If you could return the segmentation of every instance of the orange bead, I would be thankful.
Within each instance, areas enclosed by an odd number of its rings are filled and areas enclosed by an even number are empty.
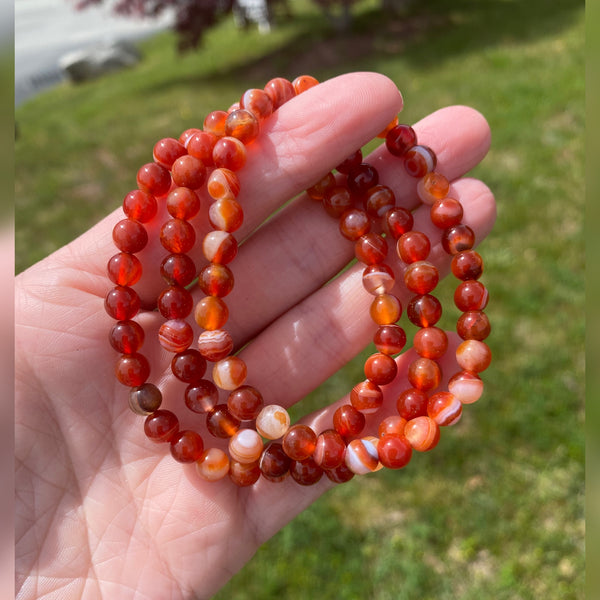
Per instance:
[[[232,352],[234,345],[231,335],[225,330],[221,329],[205,331],[200,334],[197,341],[197,346],[200,353],[205,359],[211,362],[216,362],[227,357]]]
[[[283,438],[282,443],[284,451],[292,460],[301,461],[311,457],[315,449],[317,438],[316,434],[309,426],[298,424],[289,428]]]
[[[359,383],[354,386],[350,394],[350,398],[351,406],[362,414],[371,414],[378,411],[383,403],[383,393],[378,384],[368,380]],[[364,419],[361,424],[360,418],[355,427],[351,424],[349,428],[353,431],[346,431],[346,426],[341,424],[341,432],[336,425],[336,428],[342,435],[355,434],[360,433],[364,425]],[[348,418],[353,419],[355,415],[351,414],[346,415],[340,412],[339,418],[345,422]],[[334,416],[334,427],[335,425],[335,414]]]
[[[258,89],[248,89],[242,96],[240,100],[240,107],[247,110],[253,114],[257,120],[262,121],[271,115],[273,111],[273,104],[271,98],[264,90]]]
[[[208,233],[205,237],[202,244],[202,248],[205,258],[210,262],[222,264],[227,264],[233,260],[236,256],[238,251],[238,246],[237,241],[233,235],[224,230],[217,230]]]
[[[187,221],[180,219],[170,219],[161,226],[160,235],[160,241],[162,246],[168,251],[172,253],[185,254],[189,252],[194,246],[196,239],[194,227]]]
[[[377,296],[390,292],[393,288],[395,284],[395,277],[391,268],[386,263],[379,263],[381,264],[369,265],[363,270],[362,281],[364,289],[369,293]]]
[[[388,246],[384,237],[375,233],[367,233],[359,238],[355,244],[355,254],[357,259],[366,265],[370,265],[382,263],[387,256]]]
[[[321,478],[324,471],[315,462],[311,457],[300,461],[292,461],[290,465],[290,473],[292,477],[298,484],[307,486],[316,484]]]
[[[412,231],[404,234],[397,240],[397,252],[401,260],[407,264],[426,260],[430,252],[431,246],[429,239],[424,233],[417,231]]]
[[[464,281],[469,280],[478,280],[481,276],[483,272],[483,261],[480,255],[475,250],[464,250],[453,256],[451,264],[451,269],[454,276],[459,279]]]
[[[215,437],[222,439],[227,439],[234,435],[240,428],[241,424],[239,420],[229,413],[226,405],[221,404],[215,406],[213,410],[206,415],[206,426],[210,433]]]
[[[171,170],[171,174],[173,181],[177,186],[195,189],[200,188],[206,180],[206,168],[201,160],[190,155],[186,155],[177,159],[173,164]]]
[[[445,198],[435,202],[432,206],[430,212],[430,217],[433,224],[440,229],[445,229],[457,225],[462,221],[463,215],[463,208],[459,201],[452,198]]]
[[[398,397],[396,405],[399,415],[409,421],[419,416],[426,415],[427,413],[427,409],[428,395],[423,391],[416,388],[410,388],[403,391]]]
[[[464,404],[470,404],[476,402],[482,395],[484,387],[483,382],[477,374],[466,371],[460,371],[451,377],[448,383],[448,390]]]
[[[354,208],[350,208],[341,215],[339,225],[340,233],[347,239],[351,241],[355,241],[365,234],[369,232],[371,227],[371,221],[365,210]]]
[[[290,417],[288,412],[282,407],[278,405],[266,405],[259,413],[256,419],[256,430],[264,437],[272,440],[282,438],[290,427]]]
[[[204,451],[196,462],[196,472],[203,480],[210,481],[217,481],[222,479],[229,473],[229,459],[226,453],[217,448],[211,448]]]
[[[221,389],[230,391],[235,389],[244,384],[247,376],[247,368],[245,362],[240,358],[236,356],[230,356],[215,363],[213,367],[212,374],[214,383]]]
[[[438,444],[440,437],[440,430],[438,425],[434,420],[427,416],[419,416],[407,422],[404,433],[405,436],[413,448],[419,452],[423,452],[431,450]]]
[[[365,201],[365,209],[369,216],[373,218],[381,218],[390,210],[394,208],[396,201],[394,193],[389,187],[382,185],[376,185],[368,190]]]
[[[186,463],[192,463],[199,459],[204,449],[204,444],[201,436],[194,431],[189,430],[180,431],[171,439],[170,446],[171,455],[179,462]]]
[[[375,353],[365,360],[364,371],[366,376],[369,380],[377,385],[386,385],[392,382],[395,378],[397,374],[397,366],[395,360],[390,356],[380,353]]]
[[[244,144],[236,138],[229,136],[218,139],[213,149],[213,158],[214,164],[218,167],[226,168],[235,171],[239,170],[245,165],[247,156],[246,150]]]
[[[471,228],[464,224],[460,224],[444,230],[441,240],[442,245],[444,249],[448,254],[455,255],[462,251],[469,250],[475,245],[475,234]]]
[[[242,421],[250,421],[256,419],[264,404],[262,396],[256,388],[248,385],[242,385],[232,391],[229,395],[227,402],[229,412]]]
[[[395,116],[382,131],[378,134],[377,135],[378,138],[386,138],[387,134],[393,129],[398,126],[399,122],[398,116]]]
[[[334,186],[334,187],[326,191],[323,201],[323,206],[326,212],[332,217],[337,218],[341,217],[341,215],[352,207],[353,203],[349,190],[343,186]]]
[[[332,429],[323,431],[317,438],[316,445],[313,455],[313,459],[317,465],[323,469],[332,469],[338,467],[343,461],[346,448],[344,441],[340,434]]]
[[[428,409],[427,407],[428,416],[434,420],[439,426],[448,426],[457,423],[462,414],[462,404],[451,392],[440,392],[431,396],[428,402]]]
[[[274,110],[276,110],[286,102],[295,96],[296,93],[294,87],[290,81],[281,77],[273,78],[266,84],[264,89],[271,99],[273,104]]]
[[[384,354],[391,355],[400,353],[406,344],[406,333],[400,326],[392,324],[380,326],[374,336],[373,341],[378,351]]]
[[[382,420],[378,427],[378,436],[380,439],[387,435],[391,434],[400,435],[404,435],[405,425],[406,427],[407,420],[402,417],[398,415],[392,415]]]
[[[228,169],[221,168],[219,169],[214,169],[208,180],[207,186],[207,190],[210,196],[216,200],[227,198],[228,199],[235,199],[239,195],[240,189],[240,182],[236,173]]]
[[[250,111],[240,108],[229,113],[225,125],[225,132],[227,136],[231,136],[239,140],[244,144],[250,143],[258,136],[259,130],[258,120]]]
[[[229,470],[229,477],[238,487],[246,487],[254,484],[260,478],[261,472],[258,461],[251,463],[241,463],[237,461],[231,460]]]
[[[176,187],[168,194],[166,204],[169,214],[176,219],[190,220],[199,212],[200,206],[200,200],[195,191],[187,187]]]
[[[259,460],[263,450],[263,443],[259,434],[252,429],[241,429],[230,438],[228,448],[231,459],[240,463],[247,464],[254,463]]]
[[[413,387],[423,391],[429,391],[438,387],[441,381],[441,370],[439,366],[434,360],[426,358],[418,358],[409,365],[408,374],[409,381]]]
[[[160,326],[158,336],[160,345],[166,350],[170,352],[182,352],[188,348],[193,342],[194,334],[192,327],[184,319],[172,319],[165,322]]]
[[[205,166],[211,166],[214,164],[212,156],[213,150],[217,140],[217,136],[212,133],[204,131],[197,131],[190,136],[186,142],[186,148],[189,154],[201,160]]]
[[[216,263],[211,263],[200,271],[198,281],[200,289],[207,295],[213,296],[224,297],[228,295],[232,290],[234,286],[234,276],[230,269],[224,265]]]
[[[225,135],[225,124],[228,114],[226,111],[217,110],[210,113],[206,116],[204,121],[203,128],[205,132],[211,133],[217,137],[221,137]]]
[[[319,83],[317,79],[309,75],[304,75],[296,77],[292,82],[292,85],[294,89],[296,96],[315,86]]]
[[[306,190],[307,195],[312,199],[319,201],[323,199],[328,191],[335,187],[336,183],[333,173],[329,172],[317,182]]]
[[[404,281],[407,288],[412,291],[420,295],[427,294],[435,288],[439,280],[439,273],[436,267],[431,263],[424,261],[420,261],[409,264],[404,273]]]
[[[408,174],[414,177],[423,177],[429,172],[435,169],[437,162],[437,157],[431,148],[421,145],[415,145],[408,150],[404,156],[404,165]]]
[[[441,328],[434,327],[423,328],[416,332],[413,340],[413,344],[418,354],[423,357],[433,359],[440,359],[445,353],[448,346],[448,341],[446,333]]]
[[[377,442],[377,449],[379,460],[383,466],[392,469],[399,469],[407,465],[412,456],[412,448],[409,442],[404,435],[392,434],[388,434]]]
[[[458,335],[463,339],[474,339],[482,341],[488,337],[491,331],[491,328],[489,320],[486,314],[482,311],[467,311],[458,319],[456,327]]]
[[[195,309],[194,317],[197,324],[204,329],[211,330],[221,329],[228,320],[229,312],[228,308],[224,301],[220,298],[216,296],[206,296],[197,303]]]
[[[392,324],[399,320],[402,311],[402,307],[400,301],[396,296],[389,294],[379,294],[373,301],[370,308],[370,315],[373,321],[379,325],[387,325]]]
[[[209,221],[214,228],[223,231],[230,233],[237,231],[243,223],[244,216],[242,207],[236,200],[224,198],[212,203],[209,209]]]
[[[417,194],[424,203],[432,205],[439,200],[445,198],[449,190],[449,183],[446,177],[440,173],[433,171],[426,174],[417,184]]]
[[[491,351],[487,345],[481,341],[472,339],[466,340],[459,345],[456,351],[456,360],[460,367],[465,370],[476,373],[483,371],[489,367],[492,358]]]
[[[379,463],[379,458],[376,445],[371,440],[365,439],[355,439],[350,442],[347,447],[345,457],[345,463],[351,471],[357,474],[365,474],[377,470]]]

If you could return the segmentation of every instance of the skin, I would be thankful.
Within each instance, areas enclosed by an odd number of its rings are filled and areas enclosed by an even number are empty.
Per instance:
[[[119,208],[83,235],[16,278],[16,567],[18,599],[85,598],[187,599],[211,597],[249,560],[261,544],[334,485],[325,477],[312,487],[299,486],[289,478],[278,484],[262,479],[250,488],[237,488],[227,479],[212,483],[199,479],[193,465],[181,465],[172,460],[167,445],[155,445],[144,437],[141,418],[127,408],[127,391],[112,375],[116,354],[105,340],[112,322],[103,309],[104,295],[112,287],[105,274],[106,262],[115,251],[111,238],[112,226],[124,216]],[[325,215],[319,205],[302,194],[257,232],[257,227],[288,199],[300,193],[355,150],[379,133],[402,108],[402,98],[394,83],[380,74],[356,73],[332,79],[290,101],[265,123],[240,174],[245,221],[236,239],[247,239],[232,266],[237,282],[227,301],[231,316],[227,327],[240,347],[249,372],[248,383],[260,389],[266,402],[292,406],[367,345],[374,331],[367,311],[372,298],[362,290],[360,267],[352,268],[324,286],[353,257],[353,245],[339,235],[337,221]],[[458,106],[442,109],[414,125],[420,142],[433,148],[438,157],[438,170],[452,180],[451,194],[462,202],[467,222],[480,242],[491,230],[495,216],[494,196],[482,182],[463,176],[484,158],[491,140],[487,121],[473,109]],[[165,407],[175,407],[184,429],[196,416],[180,408],[182,386],[168,377],[170,356],[154,343],[161,316],[147,311],[138,317],[147,334],[143,351],[152,364],[151,380],[163,389]],[[395,191],[398,203],[415,210],[415,228],[438,236],[416,196],[416,183],[382,147],[367,160],[379,170],[380,180]],[[146,273],[136,288],[145,302],[151,302],[164,287],[156,268],[165,252],[158,242],[158,228],[166,218],[163,214],[148,227],[150,243],[139,255]],[[389,401],[406,385],[406,368],[415,355],[410,350],[398,358],[399,376],[385,391]],[[318,431],[331,426],[332,412],[344,399],[302,420]],[[450,260],[435,243],[430,258],[446,274]],[[201,214],[193,220],[200,239],[208,229],[205,200]],[[443,371],[450,375],[458,370],[450,350],[442,362]],[[394,406],[389,407],[368,420],[370,431]],[[400,286],[394,291],[406,306],[408,296]],[[388,263],[397,269],[399,260],[392,251]],[[214,440],[194,423],[208,445]],[[199,243],[192,255],[202,265]]]

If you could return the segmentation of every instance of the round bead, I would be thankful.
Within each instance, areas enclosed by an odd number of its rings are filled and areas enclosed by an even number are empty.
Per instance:
[[[395,116],[389,124],[375,137],[384,139],[386,138],[388,133],[394,128],[398,126],[398,120],[399,122],[398,116]]]
[[[192,259],[187,254],[169,254],[162,262],[160,268],[161,275],[166,282],[171,285],[178,285],[184,287],[190,284],[196,276],[196,268]]]
[[[446,177],[440,173],[433,171],[426,174],[417,184],[417,194],[423,203],[432,205],[439,200],[445,198],[449,190],[450,185]]]
[[[179,142],[185,147],[187,147],[187,145],[191,137],[202,130],[195,128],[188,128],[181,133],[178,139]]]
[[[176,219],[190,220],[199,212],[200,206],[200,200],[197,194],[191,189],[187,187],[176,187],[168,194],[166,204],[169,214]]]
[[[387,325],[392,324],[399,320],[402,312],[402,307],[400,301],[396,296],[389,294],[381,294],[376,296],[370,306],[370,315],[373,321],[378,325]]]
[[[184,319],[170,319],[162,324],[159,329],[158,336],[159,342],[164,349],[170,352],[182,352],[188,348],[192,343],[194,338],[194,333],[192,327]]]
[[[215,363],[213,367],[212,374],[213,380],[219,388],[230,391],[235,389],[240,386],[245,382],[247,374],[247,368],[245,362],[240,358],[236,356],[230,356]]]
[[[355,244],[355,254],[357,259],[366,265],[371,265],[381,263],[384,261],[387,255],[388,247],[386,240],[381,235],[374,233],[367,233],[359,238]]]
[[[171,186],[171,176],[168,170],[162,166],[155,163],[147,163],[138,170],[136,178],[138,186],[141,190],[150,194],[156,197],[164,196],[169,190]]]
[[[373,218],[379,218],[384,217],[390,209],[394,208],[396,200],[394,193],[389,187],[382,185],[376,185],[368,190],[365,201],[365,209],[369,216]]]
[[[347,174],[353,169],[359,166],[363,161],[362,149],[358,149],[341,162],[336,168],[337,171],[343,174]]]
[[[403,435],[394,434],[390,434],[378,440],[377,449],[379,460],[385,467],[392,469],[398,469],[407,465],[412,456],[412,448],[409,442]]]
[[[196,471],[199,477],[204,480],[214,482],[222,479],[229,473],[229,459],[226,453],[217,448],[211,448],[204,451],[196,463]]]
[[[229,113],[225,125],[225,132],[227,136],[231,136],[240,140],[243,144],[247,144],[253,141],[258,136],[259,130],[258,120],[250,111],[240,108]]]
[[[153,158],[155,162],[168,169],[170,169],[174,161],[178,158],[186,154],[186,149],[179,141],[172,138],[165,138],[158,141],[153,148]]]
[[[441,380],[441,370],[439,366],[434,360],[426,358],[418,358],[409,365],[408,374],[409,381],[413,387],[423,391],[429,391],[438,387]]]
[[[405,427],[405,436],[413,448],[419,452],[423,452],[431,450],[438,444],[440,437],[440,430],[438,425],[434,420],[427,416],[420,416],[408,421]]]
[[[162,291],[157,300],[157,306],[161,315],[167,319],[173,319],[186,318],[191,312],[193,308],[193,298],[190,292],[185,288],[181,286],[170,286]]]
[[[263,397],[257,389],[248,385],[243,385],[230,392],[227,403],[229,412],[242,421],[248,421],[256,419],[260,411],[264,407]]]
[[[200,382],[206,371],[206,361],[197,350],[187,349],[175,355],[171,362],[171,369],[175,377],[181,381],[190,384],[196,384]]]
[[[148,235],[144,226],[140,223],[132,219],[123,219],[116,224],[113,229],[112,235],[115,246],[121,251],[132,254],[139,252],[148,244]]]
[[[138,189],[130,192],[126,195],[123,201],[123,210],[125,214],[129,219],[144,223],[151,221],[156,216],[157,210],[157,200],[150,194]]]
[[[462,405],[458,399],[450,392],[440,392],[431,396],[428,402],[427,412],[429,417],[435,421],[440,426],[449,426],[455,424],[460,418],[462,414]]]
[[[397,240],[397,253],[401,260],[407,264],[426,260],[431,250],[431,245],[428,237],[424,233],[417,231],[412,231],[404,234]]]
[[[439,359],[444,355],[448,347],[448,339],[446,334],[441,328],[434,327],[423,328],[416,332],[413,341],[414,348],[420,356],[432,359]]]
[[[429,327],[435,325],[441,317],[442,313],[442,308],[438,299],[431,295],[427,294],[413,297],[407,306],[407,316],[410,322],[420,327]]]
[[[483,392],[484,387],[483,382],[477,374],[466,371],[460,371],[452,376],[448,383],[448,390],[464,404],[470,404],[479,400]]]
[[[232,352],[234,345],[231,335],[226,330],[220,329],[202,332],[199,337],[197,342],[197,346],[200,353],[205,359],[211,362],[216,362],[225,358]]]
[[[208,233],[203,240],[202,248],[205,257],[208,261],[221,264],[227,264],[233,260],[237,255],[238,247],[237,241],[233,235],[223,230],[217,230]]]
[[[263,450],[263,443],[259,434],[255,431],[251,429],[241,429],[230,438],[228,448],[231,459],[238,462],[245,464],[253,463],[259,460]]]
[[[388,150],[392,155],[400,157],[404,155],[407,151],[415,145],[417,141],[416,133],[412,127],[400,124],[393,128],[387,133],[385,142]]]
[[[459,279],[464,281],[469,280],[476,280],[480,278],[483,272],[483,261],[480,255],[475,250],[466,250],[460,252],[453,256],[451,264],[451,269],[454,276]]]
[[[407,420],[402,417],[398,415],[392,415],[382,420],[378,427],[378,436],[380,439],[387,435],[393,434],[396,435],[403,435]]]
[[[281,444],[276,442],[270,442],[265,447],[259,461],[259,466],[262,474],[268,481],[278,482],[283,480],[289,475],[289,471],[291,464],[291,459],[285,453]]]
[[[278,405],[266,405],[259,413],[256,419],[256,429],[261,436],[267,439],[274,440],[283,437],[290,427],[290,417],[286,409]]]
[[[162,395],[159,389],[153,384],[149,383],[145,383],[140,386],[135,387],[130,390],[129,397],[129,406],[132,411],[137,414],[146,416],[158,410],[162,402]]]
[[[138,295],[132,288],[125,286],[117,286],[109,291],[105,299],[104,307],[108,315],[113,318],[119,320],[130,320],[136,315],[140,307],[140,300]]]
[[[313,459],[317,465],[323,469],[332,469],[342,464],[346,448],[344,441],[340,434],[334,430],[330,429],[324,431],[317,437],[316,446],[313,455]]]
[[[339,218],[341,215],[352,207],[353,203],[349,190],[343,186],[336,186],[326,191],[323,201],[323,206],[328,215],[334,218]]]
[[[225,123],[228,115],[227,111],[217,110],[208,114],[205,118],[203,124],[203,129],[204,131],[212,134],[217,137],[221,137],[225,135]]]
[[[365,427],[366,420],[364,414],[350,404],[345,404],[340,407],[334,412],[333,421],[334,428],[342,437],[347,438],[359,435]]]
[[[195,231],[193,226],[187,221],[180,219],[170,219],[161,227],[160,234],[160,241],[162,245],[168,252],[175,253],[188,253],[193,247],[195,243]]]
[[[272,79],[265,85],[264,90],[270,98],[272,102],[274,111],[276,110],[289,100],[294,97],[296,93],[293,84],[287,79],[281,77],[277,77]]]
[[[198,130],[190,136],[186,143],[186,147],[189,154],[202,161],[205,166],[210,166],[214,165],[212,157],[214,146],[218,138],[212,133]]]
[[[355,439],[348,444],[345,455],[345,462],[348,468],[353,472],[357,474],[364,474],[375,471],[379,465],[379,458],[376,445],[371,440],[363,439]]]
[[[321,478],[323,474],[323,470],[316,464],[312,458],[308,458],[300,461],[292,461],[290,467],[290,473],[292,477],[298,484],[307,486],[316,484]]]
[[[398,413],[400,416],[408,421],[427,414],[428,395],[423,391],[416,388],[410,388],[403,391],[398,397],[396,405]]]
[[[387,355],[392,355],[400,353],[406,344],[406,333],[400,326],[392,324],[380,326],[376,332],[373,339],[374,344],[378,351]]]
[[[244,144],[239,140],[233,137],[228,136],[219,139],[215,144],[213,151],[213,159],[214,163],[217,167],[229,169],[233,171],[238,171],[246,164],[247,153]]]
[[[344,461],[339,466],[333,469],[327,470],[324,471],[327,477],[333,482],[339,484],[347,482],[351,480],[355,475],[347,466]]]
[[[170,448],[173,458],[179,462],[184,463],[191,463],[197,461],[201,456],[204,449],[204,444],[200,435],[194,431],[188,430],[184,430],[177,433],[170,441]]]
[[[311,457],[315,449],[317,437],[314,431],[308,426],[300,424],[296,424],[288,429],[286,433],[283,437],[282,443],[284,451],[292,460],[301,461]]]
[[[350,401],[353,408],[363,414],[372,414],[379,410],[383,403],[383,393],[378,384],[370,380],[358,383],[354,386],[350,394]],[[353,433],[360,433],[364,425],[364,419],[361,423],[359,420],[360,429]],[[349,435],[345,430],[339,432],[343,435]],[[345,415],[346,418],[354,418],[354,415]]]
[[[462,251],[471,249],[475,243],[475,235],[472,229],[466,225],[461,224],[444,230],[441,240],[442,246],[448,254],[454,255]]]
[[[202,186],[206,179],[206,168],[200,159],[190,155],[186,155],[177,159],[173,164],[171,170],[171,174],[173,181],[177,186],[197,189]]]
[[[377,170],[372,166],[367,163],[362,163],[351,170],[347,176],[347,186],[351,193],[360,196],[366,194],[368,190],[377,185],[379,180],[379,176]]]
[[[273,111],[273,104],[269,95],[263,89],[248,89],[242,96],[240,100],[240,107],[247,110],[254,115],[254,117],[260,121],[269,117]]]
[[[333,173],[329,172],[324,176],[317,182],[306,190],[307,195],[313,200],[320,201],[324,199],[327,192],[336,186],[336,181]]]
[[[252,485],[257,482],[260,477],[261,473],[258,462],[250,463],[240,463],[234,460],[230,461],[229,474],[230,479],[239,487],[246,487]]]
[[[185,391],[184,396],[185,403],[189,410],[195,413],[201,414],[210,413],[217,406],[218,400],[218,391],[215,385],[210,380],[202,379],[188,386]]]
[[[226,405],[222,404],[215,406],[213,410],[207,414],[206,423],[209,432],[215,437],[223,439],[229,438],[235,434],[239,429],[241,424],[239,420],[229,413]]]
[[[389,384],[394,380],[397,374],[397,366],[395,360],[390,356],[380,353],[375,353],[365,360],[364,370],[366,377],[373,383],[380,386]]]
[[[454,301],[457,308],[463,312],[479,310],[483,310],[487,305],[489,298],[488,290],[483,284],[475,280],[467,280],[458,285],[454,293]]]
[[[340,233],[347,239],[351,241],[356,241],[363,235],[369,232],[371,227],[371,220],[365,211],[357,208],[350,208],[341,215],[339,225]]]
[[[407,172],[410,176],[418,178],[423,177],[429,172],[434,170],[437,164],[437,159],[435,154],[431,148],[421,145],[416,145],[409,149],[404,156],[404,165]]]
[[[209,195],[216,200],[227,198],[228,199],[235,199],[239,194],[241,187],[239,179],[236,173],[228,169],[220,168],[222,169],[214,169],[208,179],[207,188]]]
[[[488,346],[484,342],[477,340],[464,340],[458,347],[456,351],[456,358],[457,362],[461,368],[467,371],[478,373],[483,371],[488,368],[491,362],[491,351]]]
[[[222,329],[229,317],[229,311],[225,302],[216,296],[206,296],[197,303],[195,308],[194,317],[197,324],[205,330],[213,330]]]
[[[117,351],[124,354],[131,354],[137,352],[142,345],[144,341],[145,336],[143,328],[135,321],[129,320],[123,320],[114,324],[109,333],[109,341],[112,347]]]
[[[436,267],[431,263],[424,261],[420,261],[409,264],[404,273],[404,281],[407,288],[416,293],[421,295],[430,293],[436,287],[439,280],[439,273]]]
[[[235,199],[223,198],[212,203],[209,208],[209,223],[216,229],[230,233],[234,232],[242,225],[244,216],[242,207]]]
[[[170,442],[179,430],[179,422],[175,414],[170,411],[161,409],[154,412],[145,419],[144,426],[144,431],[146,436],[152,441],[158,443]]]
[[[200,288],[206,295],[222,297],[226,296],[232,291],[234,284],[234,277],[232,272],[227,266],[216,263],[212,263],[200,270],[198,283]]]
[[[411,212],[402,207],[395,207],[386,213],[384,221],[384,229],[389,233],[392,238],[397,240],[400,236],[412,230],[414,223],[414,219]]]
[[[382,263],[378,264],[370,265],[363,270],[362,281],[364,289],[370,294],[378,296],[382,294],[386,294],[392,290],[395,284],[395,277],[391,268],[386,263]]]
[[[474,339],[482,341],[488,337],[491,331],[491,326],[487,315],[482,311],[470,311],[463,313],[457,322],[456,329],[459,336],[463,339]]]
[[[432,206],[430,212],[430,217],[433,224],[440,229],[446,229],[457,225],[461,223],[463,216],[463,208],[459,201],[452,198],[445,198],[435,202]]]
[[[297,77],[292,81],[292,85],[297,96],[298,95],[319,84],[317,79],[309,75],[303,75]]]
[[[117,285],[126,286],[131,286],[138,282],[142,274],[142,265],[138,258],[132,254],[122,252],[113,256],[109,261],[107,267],[107,273],[110,280]]]

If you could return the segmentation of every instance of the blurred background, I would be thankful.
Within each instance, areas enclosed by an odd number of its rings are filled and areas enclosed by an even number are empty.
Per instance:
[[[402,91],[406,106],[400,121],[410,123],[447,104],[469,104],[485,114],[494,133],[490,154],[472,174],[484,180],[497,196],[499,212],[496,228],[480,247],[487,268],[482,279],[492,294],[487,310],[494,327],[489,342],[496,358],[484,375],[487,390],[481,401],[469,407],[458,425],[445,431],[435,452],[414,457],[407,469],[358,478],[330,492],[261,548],[255,557],[215,598],[222,599],[420,599],[568,600],[584,598],[584,388],[584,219],[585,197],[584,144],[585,104],[584,1],[580,0],[364,0],[349,2],[286,1],[269,3],[269,13],[232,11],[229,3],[198,2],[206,12],[194,15],[166,2],[157,22],[139,18],[133,34],[109,25],[100,37],[80,35],[74,47],[62,46],[51,64],[22,78],[26,90],[16,106],[15,177],[16,269],[21,271],[84,231],[120,204],[156,140],[199,125],[207,111],[230,106],[246,88],[263,86],[271,77],[309,73],[322,80],[347,71],[374,70],[391,77]],[[302,413],[339,398],[361,377],[366,351],[301,404]],[[17,12],[25,3],[51,0],[17,0],[15,50],[21,35]],[[130,3],[123,1],[116,7],[123,14]],[[104,4],[86,9],[107,11]],[[590,586],[598,575],[589,570]],[[449,297],[452,282],[442,292]]]

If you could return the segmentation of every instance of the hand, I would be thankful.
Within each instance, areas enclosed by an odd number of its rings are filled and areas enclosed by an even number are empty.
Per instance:
[[[250,558],[260,545],[334,484],[324,477],[312,487],[299,486],[290,478],[279,484],[262,479],[250,488],[237,488],[227,479],[210,484],[197,477],[193,466],[175,463],[166,445],[154,445],[144,437],[141,419],[127,408],[127,391],[112,375],[116,356],[106,340],[112,321],[103,310],[103,299],[111,285],[105,274],[107,260],[115,252],[110,232],[123,213],[118,209],[82,236],[18,276],[16,315],[17,359],[16,429],[17,545],[16,549],[18,598],[209,598]],[[237,283],[227,300],[231,315],[227,328],[237,343],[248,366],[248,383],[260,389],[266,402],[292,406],[364,348],[374,333],[368,310],[371,299],[362,288],[360,267],[352,268],[327,284],[353,257],[353,245],[339,235],[337,222],[303,194],[258,229],[267,217],[380,132],[403,106],[396,85],[381,75],[362,73],[335,78],[285,104],[264,126],[240,175],[245,222],[236,239],[247,239],[232,266]],[[438,169],[452,181],[453,195],[463,203],[466,221],[481,242],[493,225],[496,211],[492,194],[480,181],[461,177],[484,157],[491,141],[488,126],[480,113],[465,107],[451,107],[436,112],[415,125],[419,142],[431,146],[438,156]],[[399,204],[415,210],[415,228],[433,234],[426,207],[419,207],[414,183],[397,160],[381,147],[367,160],[379,170],[381,181],[394,189]],[[171,357],[154,342],[162,317],[149,311],[140,316],[147,334],[143,352],[152,362],[152,381],[164,387],[165,402],[181,402],[182,383],[166,382]],[[156,268],[165,253],[157,240],[161,219],[148,228],[151,242],[140,255],[146,273],[136,289],[148,303],[165,287]],[[331,425],[333,406],[305,418],[317,432]],[[388,399],[403,382],[412,351],[398,358],[400,376],[387,389]],[[434,250],[431,259],[447,272],[449,257]],[[208,231],[206,210],[193,221],[198,232]],[[399,285],[395,292],[405,304],[408,298]],[[200,265],[203,259],[198,244],[194,257]],[[195,416],[177,411],[184,423]],[[214,441],[206,434],[206,447]]]

